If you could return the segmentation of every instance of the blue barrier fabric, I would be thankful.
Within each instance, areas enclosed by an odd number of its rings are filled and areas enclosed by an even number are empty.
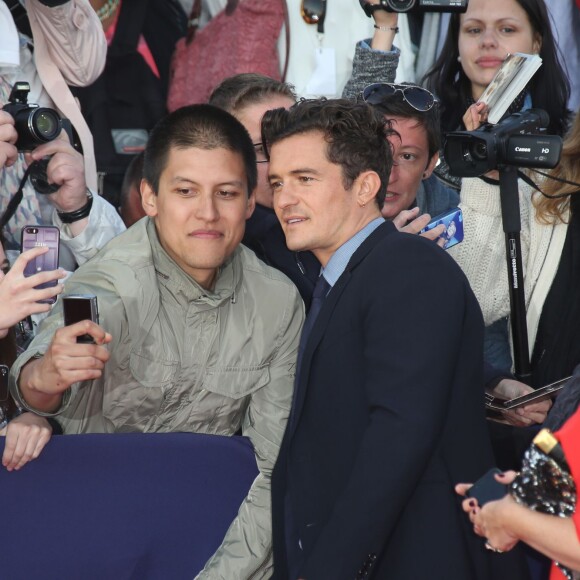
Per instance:
[[[5,580],[170,580],[192,579],[219,545],[258,472],[252,448],[247,438],[178,433],[162,434],[75,435],[54,437],[39,458],[17,472],[8,472],[0,466],[0,523],[2,531],[0,554],[0,579]],[[0,456],[3,451],[4,440],[0,437]]]

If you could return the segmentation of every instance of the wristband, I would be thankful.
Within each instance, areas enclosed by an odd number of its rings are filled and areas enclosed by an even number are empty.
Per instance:
[[[375,24],[373,25],[375,29],[383,31],[393,31],[395,34],[399,32],[399,27],[395,27],[381,26]]]
[[[89,216],[92,207],[93,201],[93,196],[91,192],[87,190],[88,201],[84,206],[77,210],[69,212],[63,212],[57,211],[57,214],[61,221],[66,224],[70,224],[76,222]]]

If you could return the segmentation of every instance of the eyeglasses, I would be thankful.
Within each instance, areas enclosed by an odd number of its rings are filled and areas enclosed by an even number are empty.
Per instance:
[[[267,157],[266,152],[264,146],[262,142],[258,142],[253,144],[255,153],[256,153],[256,163],[267,163],[270,161]]]
[[[323,28],[326,11],[326,0],[302,0],[301,7],[301,15],[305,23],[310,24],[318,24],[318,32],[324,32]]]
[[[426,89],[415,85],[405,85],[389,83],[376,83],[366,87],[362,93],[362,97],[363,101],[371,105],[380,105],[391,98],[400,91],[403,100],[416,110],[422,112],[426,112],[432,109],[437,102],[438,102],[432,93]]]

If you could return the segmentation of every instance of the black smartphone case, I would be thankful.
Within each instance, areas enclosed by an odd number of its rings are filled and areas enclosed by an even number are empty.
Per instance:
[[[466,494],[468,497],[476,499],[480,507],[489,502],[501,499],[506,495],[508,490],[507,485],[497,482],[494,476],[503,472],[497,468],[492,468],[472,485]]]

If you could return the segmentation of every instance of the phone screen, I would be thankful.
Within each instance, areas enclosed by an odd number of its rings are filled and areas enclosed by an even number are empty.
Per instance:
[[[420,232],[423,233],[432,229],[441,224],[445,225],[445,229],[439,238],[445,240],[444,249],[448,249],[461,242],[464,236],[463,221],[462,212],[460,208],[454,208],[454,209],[433,218],[429,224]]]
[[[59,252],[60,232],[58,228],[54,226],[44,226],[36,225],[34,226],[25,226],[22,230],[22,235],[21,248],[23,252],[38,246],[46,246],[49,248],[48,252],[28,262],[23,274],[28,277],[41,272],[53,271],[58,268],[59,258]],[[53,281],[41,284],[35,287],[38,289],[57,286],[58,280]],[[56,297],[48,299],[39,302],[52,303],[56,301]]]
[[[67,295],[63,296],[63,313],[65,326],[71,325],[84,320],[90,320],[98,324],[99,322],[97,299],[95,295],[80,295]],[[77,343],[94,343],[92,336],[86,334],[77,337]]]

